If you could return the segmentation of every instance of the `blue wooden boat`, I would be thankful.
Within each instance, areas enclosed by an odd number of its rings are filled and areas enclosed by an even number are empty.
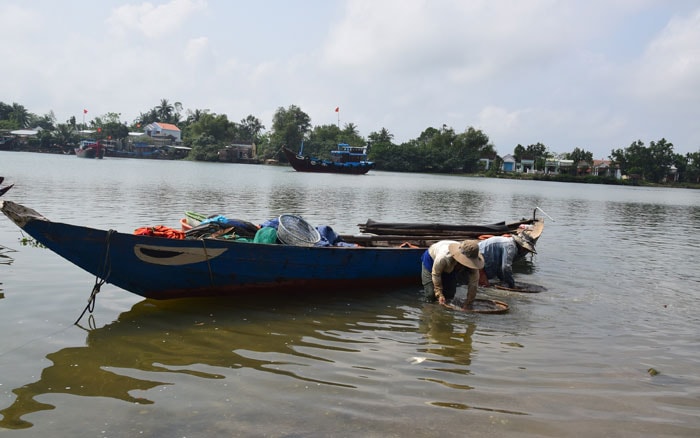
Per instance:
[[[351,146],[344,143],[340,143],[335,150],[331,151],[331,160],[302,155],[301,151],[298,154],[283,146],[283,151],[288,161],[295,170],[301,172],[324,173],[359,174],[365,174],[370,170],[375,168],[375,163],[371,161],[367,161],[367,147],[361,147]]]
[[[132,293],[151,299],[167,299],[185,297],[228,296],[257,294],[274,290],[297,290],[311,293],[331,290],[394,287],[413,284],[420,287],[420,257],[425,248],[412,246],[360,247],[326,247],[252,243],[216,239],[177,240],[158,237],[129,234],[51,221],[32,209],[10,201],[0,201],[0,210],[19,227],[41,244],[77,266],[103,280]]]

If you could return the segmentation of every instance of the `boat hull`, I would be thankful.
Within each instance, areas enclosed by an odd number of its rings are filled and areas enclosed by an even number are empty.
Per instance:
[[[100,159],[104,158],[105,154],[105,148],[99,143],[91,143],[82,145],[74,150],[76,157],[83,158],[96,159],[94,158]]]
[[[300,172],[323,173],[356,174],[366,174],[370,170],[375,168],[375,162],[365,161],[342,163],[297,155],[296,153],[285,147],[284,146],[283,151],[290,164],[295,170]]]
[[[310,293],[323,293],[328,291],[420,285],[420,258],[423,248],[322,247],[302,247],[286,245],[251,243],[213,239],[191,240],[178,240],[122,233],[49,221],[33,210],[9,201],[0,202],[0,210],[39,243],[86,271],[132,293],[151,299],[165,299],[189,297],[228,296],[275,291],[302,291]]]
[[[83,158],[88,158],[92,159],[96,158],[97,154],[97,153],[96,149],[92,148],[88,148],[84,149],[77,148],[76,147],[75,152],[76,157]]]

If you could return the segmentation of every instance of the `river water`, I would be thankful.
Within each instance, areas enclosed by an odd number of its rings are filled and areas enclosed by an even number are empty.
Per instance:
[[[313,225],[330,225],[340,233],[355,233],[368,218],[384,221],[486,223],[530,217],[537,206],[549,215],[535,254],[515,266],[516,280],[544,286],[544,293],[526,294],[483,289],[479,295],[508,302],[511,311],[503,315],[463,314],[420,302],[420,286],[381,291],[366,290],[310,296],[296,293],[223,300],[148,301],[108,284],[102,286],[92,317],[75,325],[96,279],[48,250],[21,244],[22,232],[4,216],[0,216],[0,436],[159,437],[266,436],[272,437],[499,436],[551,437],[580,436],[700,436],[700,276],[697,259],[700,248],[700,190],[605,186],[371,171],[365,176],[301,174],[286,167],[125,159],[88,160],[65,156],[0,151],[0,174],[16,186],[2,198],[25,204],[53,220],[129,232],[141,226],[164,224],[175,228],[186,209],[260,222],[283,213],[300,214]]]

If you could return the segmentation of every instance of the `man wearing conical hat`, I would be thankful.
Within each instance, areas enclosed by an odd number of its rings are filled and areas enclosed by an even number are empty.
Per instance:
[[[483,240],[479,241],[479,249],[485,260],[485,265],[483,269],[484,275],[480,282],[482,286],[489,286],[488,280],[497,278],[506,286],[510,288],[515,288],[515,282],[512,270],[512,265],[515,260],[522,257],[528,253],[532,253],[536,254],[535,246],[535,240],[526,230],[508,237],[496,236]]]
[[[445,304],[449,300],[453,299],[456,292],[457,285],[462,279],[467,278],[468,287],[467,298],[464,305],[465,309],[470,307],[476,295],[480,269],[484,268],[484,259],[479,250],[479,246],[477,240],[465,240],[461,242],[449,240],[444,240],[431,245],[424,253],[422,257],[422,282],[424,287],[425,297],[429,302],[437,301],[441,304]]]

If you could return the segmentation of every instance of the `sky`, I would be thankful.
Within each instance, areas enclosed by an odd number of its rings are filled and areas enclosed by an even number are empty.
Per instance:
[[[0,47],[0,102],[18,103],[37,116],[53,112],[60,124],[75,116],[79,122],[113,112],[128,124],[164,100],[181,103],[185,111],[208,110],[237,122],[253,114],[269,131],[275,110],[295,105],[311,117],[311,126],[354,123],[362,137],[386,128],[398,144],[417,138],[426,129],[448,127],[461,134],[471,126],[485,133],[500,155],[511,153],[516,145],[544,144],[551,153],[566,153],[577,147],[593,153],[595,159],[607,158],[613,149],[625,148],[639,139],[646,145],[663,138],[672,143],[676,153],[700,152],[700,2],[693,0],[275,0],[260,1],[208,0],[119,1],[115,0],[0,0],[0,17],[4,40]]]

